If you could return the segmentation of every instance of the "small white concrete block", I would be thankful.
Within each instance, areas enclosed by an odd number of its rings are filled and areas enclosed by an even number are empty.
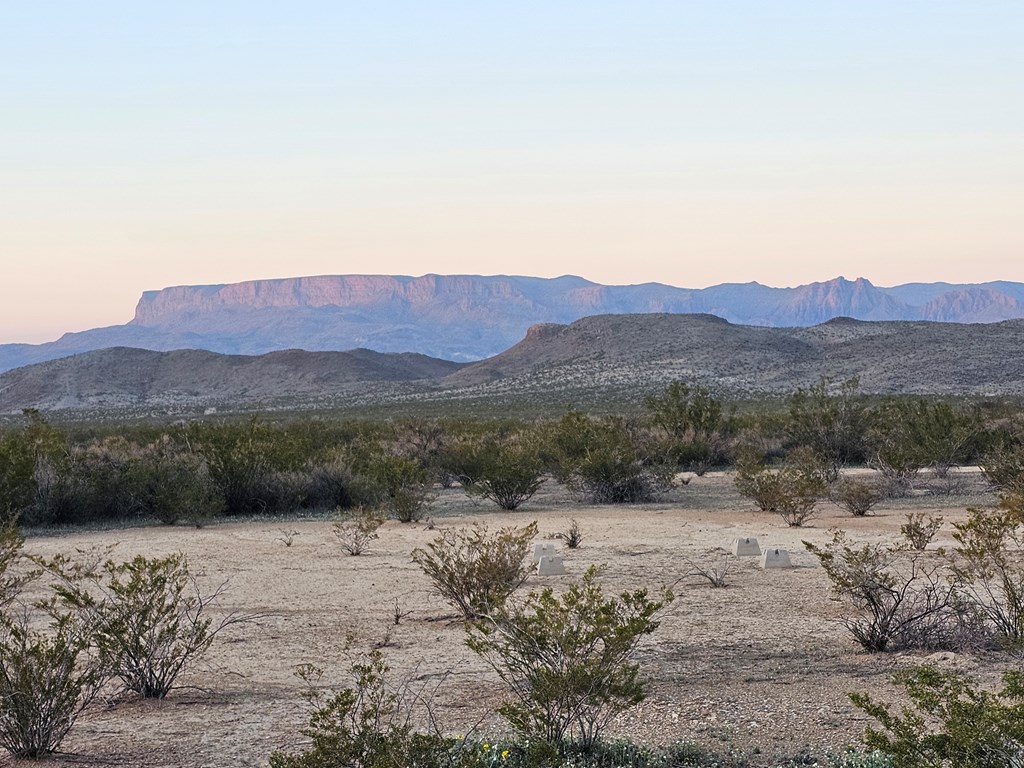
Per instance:
[[[760,562],[760,566],[765,569],[772,568],[788,568],[792,567],[787,549],[769,548],[763,552]]]
[[[535,543],[533,546],[533,552],[531,562],[535,564],[539,563],[542,557],[549,556],[553,556],[558,555],[554,543]]]
[[[735,556],[759,556],[762,554],[758,541],[755,537],[738,537],[732,541],[732,554]]]
[[[558,555],[542,555],[537,565],[537,575],[563,575],[567,574],[562,557]]]

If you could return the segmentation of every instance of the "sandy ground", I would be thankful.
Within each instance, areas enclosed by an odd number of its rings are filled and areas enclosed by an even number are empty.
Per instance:
[[[577,504],[550,482],[520,513],[502,513],[453,489],[441,493],[431,514],[437,529],[483,519],[491,527],[538,520],[541,538],[552,538],[565,557],[569,576],[534,578],[526,586],[563,585],[593,564],[604,564],[603,582],[610,590],[674,584],[677,597],[658,631],[645,642],[640,657],[652,682],[649,699],[614,722],[611,732],[654,744],[685,740],[748,754],[750,766],[771,765],[775,756],[835,750],[858,740],[868,719],[848,702],[845,693],[859,689],[892,696],[888,678],[900,666],[921,661],[926,654],[866,655],[855,646],[841,623],[842,607],[830,599],[827,579],[800,541],[826,542],[830,527],[842,526],[857,540],[895,540],[908,509],[936,512],[947,518],[936,544],[950,543],[950,522],[963,516],[966,506],[989,502],[977,473],[965,473],[951,490],[886,503],[866,518],[854,518],[828,503],[805,528],[787,528],[779,517],[759,512],[735,494],[731,476],[712,473],[683,487],[659,504],[599,508]],[[95,706],[80,719],[56,758],[36,764],[176,767],[265,765],[272,750],[300,748],[308,709],[295,669],[310,662],[325,668],[325,684],[344,686],[351,653],[345,650],[347,636],[356,652],[382,643],[396,678],[436,692],[435,710],[450,732],[493,736],[506,730],[491,710],[504,694],[495,674],[463,645],[464,629],[409,556],[438,534],[423,524],[387,523],[368,553],[353,558],[342,553],[329,522],[284,520],[219,524],[202,529],[157,527],[30,537],[25,549],[46,555],[99,545],[114,545],[114,558],[184,552],[208,588],[230,581],[217,611],[266,615],[253,624],[226,630],[203,660],[180,680],[186,686],[161,702],[126,700]],[[726,554],[733,537],[756,536],[762,545],[789,549],[793,569],[761,571],[754,558],[735,559]],[[708,566],[730,559],[729,587],[716,589],[690,574],[692,561]],[[989,678],[1008,662],[998,657],[967,658],[946,654],[941,658]],[[584,537],[579,549],[568,550],[555,537],[577,519]],[[395,625],[395,606],[408,614]]]

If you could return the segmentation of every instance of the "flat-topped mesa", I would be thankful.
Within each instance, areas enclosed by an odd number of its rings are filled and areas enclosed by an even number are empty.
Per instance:
[[[1001,281],[980,284],[916,283],[886,288],[874,286],[867,280],[842,278],[790,288],[774,288],[755,283],[728,283],[697,290],[656,283],[603,285],[572,275],[549,278],[509,275],[354,275],[349,274],[270,279],[218,285],[178,286],[144,293],[130,323],[66,334],[56,341],[38,345],[0,345],[0,371],[104,347],[123,346],[159,350],[198,348],[230,354],[257,354],[291,348],[334,352],[362,347],[382,352],[417,352],[434,357],[465,362],[491,357],[526,341],[526,350],[532,349],[538,337],[555,342],[568,332],[557,329],[589,316],[661,313],[690,315],[695,323],[778,327],[814,326],[838,316],[867,320],[929,320],[972,323],[1024,318],[1024,283]],[[834,334],[838,326],[821,331]]]
[[[568,327],[564,324],[552,323],[540,323],[530,326],[527,330],[525,339],[530,340],[542,340],[552,338]]]
[[[532,283],[578,282],[582,289],[591,284],[581,278],[568,277],[552,279],[497,276],[447,275],[428,274],[421,277],[377,275],[333,275],[257,280],[229,284],[197,286],[177,286],[144,293],[137,305],[132,323],[143,325],[156,325],[166,318],[233,308],[245,309],[338,307],[343,308],[396,306],[423,308],[436,304],[459,305],[464,309],[495,302],[507,302],[521,307],[533,305],[529,292]]]

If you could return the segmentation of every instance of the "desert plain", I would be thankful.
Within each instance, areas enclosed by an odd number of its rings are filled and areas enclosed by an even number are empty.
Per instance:
[[[56,755],[37,766],[147,766],[161,768],[265,765],[273,750],[301,750],[309,711],[305,683],[294,674],[305,663],[324,669],[320,684],[326,693],[350,684],[349,665],[360,653],[379,646],[385,653],[392,679],[429,698],[434,716],[447,733],[485,739],[501,738],[509,729],[493,709],[506,695],[496,674],[464,645],[465,629],[454,609],[439,598],[409,554],[446,529],[483,521],[490,529],[538,521],[538,542],[551,541],[564,557],[568,575],[532,577],[519,591],[567,585],[593,564],[602,566],[601,580],[606,592],[671,586],[676,596],[657,629],[641,646],[639,658],[650,683],[647,699],[612,722],[608,733],[653,745],[685,740],[732,756],[746,766],[773,766],[798,757],[807,761],[858,743],[870,719],[847,700],[849,691],[868,691],[884,700],[900,701],[889,677],[899,668],[927,661],[993,682],[1013,661],[1000,653],[904,652],[869,654],[857,647],[844,625],[845,607],[832,597],[825,573],[801,542],[825,543],[838,526],[857,542],[897,541],[908,511],[941,515],[945,522],[924,558],[941,558],[936,548],[951,545],[951,523],[966,516],[966,508],[994,502],[980,471],[956,469],[948,479],[923,482],[911,497],[884,501],[865,517],[856,517],[826,501],[804,527],[788,528],[780,517],[762,512],[736,493],[731,472],[711,472],[649,504],[609,506],[581,505],[550,479],[518,512],[501,512],[487,502],[467,498],[458,488],[439,490],[428,519],[413,524],[388,521],[365,553],[349,557],[339,545],[331,519],[257,519],[219,523],[198,529],[184,526],[30,532],[24,550],[46,556],[108,546],[115,560],[184,552],[205,590],[227,585],[212,613],[258,616],[252,622],[227,628],[165,701],[141,700],[111,693],[82,716]],[[733,538],[755,536],[762,546],[789,550],[793,568],[763,571],[754,557],[735,558],[728,552]],[[728,567],[727,587],[713,588],[694,567]],[[561,538],[575,518],[583,541],[570,550]]]

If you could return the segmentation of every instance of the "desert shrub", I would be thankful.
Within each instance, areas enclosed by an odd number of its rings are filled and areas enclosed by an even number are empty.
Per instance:
[[[27,409],[24,413],[26,423],[20,428],[8,430],[0,434],[0,524],[10,523],[18,519],[27,524],[45,520],[47,511],[39,508],[40,500],[45,501],[45,492],[41,495],[38,483],[38,467],[45,464],[51,471],[43,478],[53,480],[63,475],[67,461],[68,446],[66,434],[49,424],[37,410]]]
[[[347,515],[340,521],[333,524],[333,530],[343,550],[353,557],[363,554],[367,549],[371,541],[378,539],[378,530],[384,522],[383,518],[377,515],[371,510],[363,509]]]
[[[36,459],[28,442],[18,433],[0,435],[0,525],[12,523],[27,512],[35,497],[36,487],[34,475]]]
[[[415,460],[385,452],[377,445],[357,451],[352,458],[353,468],[357,476],[358,494],[368,506],[373,506],[382,510],[390,517],[406,523],[419,521],[425,517],[434,498],[428,474]]]
[[[907,513],[906,522],[901,526],[900,531],[907,544],[914,550],[923,551],[932,540],[940,528],[944,518],[928,515],[922,511],[917,513]]]
[[[913,462],[929,468],[939,477],[945,477],[951,468],[962,464],[974,454],[974,447],[980,432],[977,414],[954,409],[950,404],[932,399],[918,398],[904,398],[897,400],[891,400],[881,406],[877,426],[882,442],[881,451],[893,450],[897,457],[896,464],[908,461],[908,457],[913,457]]]
[[[954,609],[956,603],[952,586],[943,577],[938,567],[923,564],[917,554],[876,544],[854,545],[842,531],[835,531],[830,542],[822,548],[804,541],[805,548],[817,557],[831,583],[834,593],[850,605],[854,612],[845,624],[857,642],[868,652],[879,652],[904,647],[933,647],[940,645],[945,634],[946,619],[957,622]],[[933,630],[932,637],[919,631],[926,625]]]
[[[673,596],[667,589],[656,601],[650,598],[647,590],[624,592],[617,597],[606,598],[597,579],[598,569],[591,567],[583,577],[557,597],[551,588],[530,594],[522,604],[503,603],[470,627],[467,645],[489,663],[512,693],[512,699],[498,710],[518,732],[564,751],[567,741],[574,740],[586,751],[593,750],[609,720],[645,699],[646,685],[634,656],[641,640],[659,627],[658,615]]]
[[[574,517],[565,531],[561,534],[561,538],[565,541],[567,547],[571,549],[577,549],[582,542],[583,538],[582,533],[577,520]]]
[[[246,428],[225,425],[217,429],[208,429],[202,437],[201,450],[209,471],[209,475],[224,501],[224,513],[229,516],[250,516],[274,511],[268,501],[272,496],[273,468],[265,441],[264,428],[254,419]]]
[[[1024,545],[1024,524],[1013,514],[1004,510],[971,509],[967,521],[955,523],[953,536],[957,543],[953,555],[953,570],[959,582],[958,589],[986,616],[1005,643],[1012,646],[1020,646],[1024,641],[1024,563],[1021,559],[1021,550]]]
[[[509,440],[485,440],[478,445],[475,466],[463,469],[464,485],[467,494],[491,500],[504,510],[515,510],[534,495],[543,482],[543,466],[536,448],[523,438]]]
[[[541,431],[539,448],[542,460],[550,473],[560,484],[568,484],[578,464],[584,460],[594,444],[600,439],[601,423],[578,411],[570,411],[556,422],[549,424]]]
[[[570,413],[548,431],[545,450],[552,473],[576,495],[592,503],[635,503],[651,501],[673,486],[675,468],[665,462],[656,445],[645,443],[626,421],[619,419],[597,421],[575,413]]]
[[[269,757],[270,768],[434,768],[469,768],[473,762],[464,742],[442,736],[436,729],[426,732],[415,729],[413,702],[423,702],[425,696],[406,685],[392,687],[387,680],[390,670],[381,651],[374,649],[364,659],[355,661],[351,666],[353,685],[329,696],[322,694],[316,686],[322,675],[322,670],[307,665],[297,673],[308,685],[307,699],[312,709],[309,722],[302,734],[312,742],[309,747],[295,755],[278,750]]]
[[[475,619],[486,615],[502,604],[511,593],[527,579],[529,570],[525,563],[531,542],[537,534],[537,523],[533,522],[521,528],[507,527],[490,534],[485,525],[478,523],[467,529],[447,530],[427,545],[427,549],[416,549],[412,554],[413,559],[431,580],[434,590],[443,598],[461,611],[466,619]]]
[[[63,556],[47,561],[38,561],[58,579],[54,587],[56,596],[50,603],[51,610],[73,610],[91,629],[91,640],[105,668],[122,681],[126,689],[148,698],[164,698],[174,687],[180,673],[202,655],[225,628],[254,618],[231,614],[215,621],[210,615],[210,608],[223,593],[224,585],[207,594],[203,594],[182,553],[160,558],[147,558],[140,555],[123,564],[108,560],[99,565],[75,563]]]
[[[655,500],[659,494],[672,487],[671,473],[667,467],[647,464],[644,458],[634,449],[625,445],[610,445],[598,448],[587,456],[577,467],[574,475],[569,484],[571,490],[595,504],[643,503]]]
[[[871,437],[870,463],[880,471],[896,495],[909,493],[921,469],[931,468],[938,477],[945,477],[951,468],[963,462],[973,451],[973,446],[978,434],[975,416],[957,411],[946,403],[930,401],[923,398],[891,398],[878,407]]]
[[[711,563],[697,562],[689,559],[686,561],[690,568],[686,576],[694,576],[699,577],[707,581],[712,588],[723,588],[728,585],[730,561],[728,558],[720,558],[717,562]]]
[[[826,482],[835,482],[843,466],[862,460],[865,454],[865,438],[870,420],[865,398],[858,395],[859,383],[858,379],[850,379],[837,386],[829,378],[823,378],[816,384],[806,388],[799,388],[789,397],[788,418],[784,428],[789,447],[806,447],[815,453],[824,465]]]
[[[13,524],[0,525],[0,613],[4,610],[18,595],[25,584],[34,576],[30,569],[19,569],[19,565],[23,562],[21,550],[24,542],[24,538]]]
[[[760,464],[747,455],[738,462],[735,478],[736,490],[743,496],[752,500],[762,511],[778,513],[790,527],[799,527],[814,515],[817,504],[826,491],[826,486],[820,466],[814,462],[812,454],[796,452],[790,463],[775,471]]]
[[[346,509],[368,503],[370,499],[358,498],[358,491],[354,492],[354,477],[348,465],[341,457],[337,456],[306,468],[306,486],[302,504],[304,508],[317,510]]]
[[[17,758],[37,758],[55,752],[85,708],[95,699],[105,679],[98,660],[89,655],[89,628],[70,615],[57,619],[48,630],[31,629],[28,617],[0,617],[0,745]]]
[[[691,470],[702,476],[712,465],[723,460],[722,433],[724,423],[721,401],[714,397],[708,389],[700,386],[692,387],[683,381],[674,381],[668,385],[662,393],[645,397],[644,409],[652,426],[659,430],[665,443],[664,450],[667,459],[676,467]]]
[[[137,470],[142,477],[141,490],[146,511],[165,525],[172,525],[181,520],[186,520],[198,526],[220,515],[224,510],[224,500],[210,476],[207,465],[201,456],[191,452],[167,438],[162,438],[145,449],[143,466]]]
[[[1010,497],[1024,498],[1024,442],[1008,442],[999,445],[985,456],[981,465],[986,478],[993,484],[1001,496],[1005,498]]]
[[[837,481],[830,491],[831,500],[854,516],[865,516],[870,510],[887,496],[886,491],[876,483],[869,481],[863,481],[844,478]]]
[[[968,677],[925,666],[897,672],[893,681],[903,689],[913,708],[904,706],[897,715],[889,705],[877,702],[866,693],[852,693],[850,697],[854,704],[876,720],[881,728],[868,727],[865,736],[866,744],[891,756],[893,768],[938,768],[944,766],[959,768],[1011,768],[1024,765],[1024,674],[1018,670],[1005,673],[1001,691],[988,692]]]

